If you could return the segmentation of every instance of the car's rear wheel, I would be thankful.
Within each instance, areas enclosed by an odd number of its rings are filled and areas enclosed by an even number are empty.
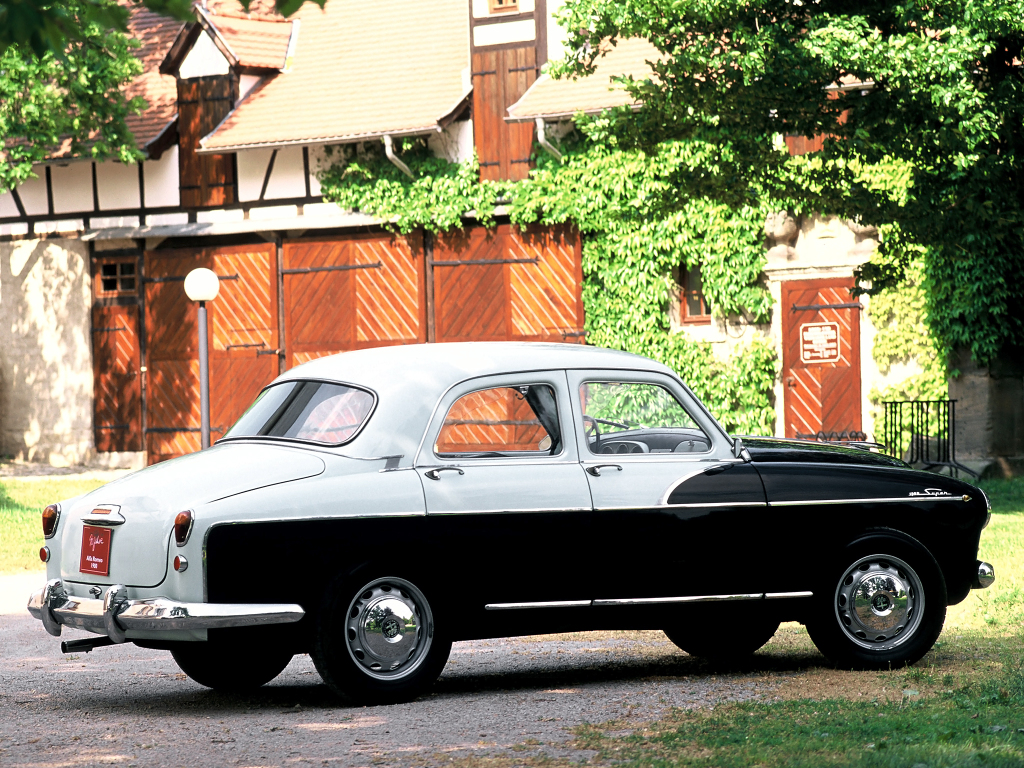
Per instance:
[[[411,700],[431,686],[442,670],[450,654],[451,642],[436,623],[435,610],[422,590],[409,580],[391,576],[382,576],[368,580],[364,577],[343,579],[329,591],[319,616],[312,655],[315,666],[326,684],[338,695],[358,704],[385,704]]]
[[[180,644],[171,651],[173,658],[181,670],[190,678],[201,685],[223,692],[239,692],[253,690],[262,686],[274,679],[285,669],[294,654],[290,651],[261,647],[244,647],[236,643],[214,642],[192,642]]]
[[[822,653],[839,666],[862,669],[882,669],[913,664],[930,650],[942,630],[947,604],[945,584],[940,568],[928,551],[915,541],[889,535],[872,535],[850,544],[840,559],[842,565],[823,586],[823,599],[807,626],[811,638]]]
[[[780,620],[760,611],[745,610],[731,605],[724,605],[690,613],[674,622],[663,631],[677,647],[693,656],[700,657],[716,663],[740,661],[751,655],[772,639],[780,624]]]

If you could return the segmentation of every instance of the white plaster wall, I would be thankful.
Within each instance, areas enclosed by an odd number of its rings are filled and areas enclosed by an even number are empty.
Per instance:
[[[93,456],[92,427],[92,405],[93,385],[90,330],[91,293],[87,247],[82,241],[50,239],[0,243],[0,451],[21,460],[40,461],[59,466],[86,462]]]
[[[140,207],[138,172],[137,166],[133,164],[125,164],[110,160],[97,164],[97,187],[100,210],[129,209]]]
[[[284,147],[279,150],[264,199],[276,199],[300,197],[305,197],[305,176],[302,147]]]
[[[473,29],[473,44],[477,47],[535,40],[536,30],[534,19],[521,20],[478,26]]]
[[[12,193],[8,191],[0,195],[0,217],[9,217],[20,216],[20,212],[19,212]]]
[[[178,147],[175,145],[163,153],[159,160],[148,160],[144,162],[144,174],[145,202],[147,208],[154,207],[178,206],[180,202],[179,186]]]
[[[548,0],[547,7],[548,16],[547,20],[548,60],[551,61],[563,58],[565,54],[565,42],[567,38],[567,32],[557,23],[556,15],[564,3],[564,0]]]
[[[55,165],[51,167],[51,181],[54,209],[55,214],[87,211],[91,211],[93,207],[92,184],[92,162],[80,161],[62,165]]]
[[[207,33],[202,32],[178,69],[178,76],[184,79],[188,79],[206,76],[227,74],[230,70],[230,64],[217,47],[212,39]]]
[[[252,149],[238,151],[236,155],[239,200],[243,202],[258,200],[269,161],[273,153],[273,149]]]
[[[33,171],[38,175],[27,180],[17,188],[20,197],[28,215],[45,215],[48,211],[45,177],[45,168],[41,166],[34,166]]]
[[[468,160],[472,155],[474,147],[473,142],[473,125],[472,120],[460,120],[452,123],[441,132],[428,135],[427,143],[429,148],[436,157],[447,159],[449,162],[458,163]]]
[[[239,102],[243,99],[259,84],[262,79],[261,77],[256,75],[242,74],[239,78]]]

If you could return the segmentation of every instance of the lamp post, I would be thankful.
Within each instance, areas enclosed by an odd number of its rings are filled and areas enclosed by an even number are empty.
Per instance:
[[[196,268],[185,277],[184,290],[189,299],[199,303],[198,309],[201,418],[201,440],[203,449],[210,447],[209,379],[209,355],[208,351],[206,302],[214,300],[219,293],[219,279],[213,271],[205,268]]]

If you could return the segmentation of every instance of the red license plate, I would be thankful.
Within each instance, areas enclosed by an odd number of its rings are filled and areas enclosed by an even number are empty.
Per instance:
[[[108,576],[112,533],[112,529],[92,526],[84,526],[83,531],[80,568],[80,572],[101,576]]]

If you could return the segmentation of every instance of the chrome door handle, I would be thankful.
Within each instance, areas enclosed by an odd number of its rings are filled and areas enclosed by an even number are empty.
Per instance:
[[[601,476],[601,468],[613,468],[619,471],[622,471],[622,466],[615,464],[602,464],[600,465],[595,465],[586,467],[586,472],[593,476],[597,477]]]
[[[428,470],[424,473],[427,478],[434,480],[439,480],[440,477],[439,473],[443,471],[457,471],[460,476],[465,474],[463,470],[457,467],[451,466],[443,466]]]

